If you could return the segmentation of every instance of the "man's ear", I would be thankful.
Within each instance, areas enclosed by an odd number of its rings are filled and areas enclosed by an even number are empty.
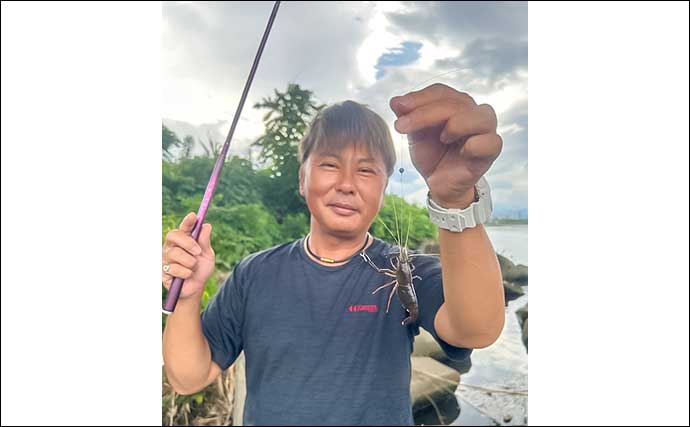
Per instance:
[[[299,193],[303,198],[304,196],[304,181],[305,177],[304,172],[304,164],[301,164],[299,168]]]

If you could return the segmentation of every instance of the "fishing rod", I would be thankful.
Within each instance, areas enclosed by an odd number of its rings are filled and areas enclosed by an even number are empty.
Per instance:
[[[197,215],[197,219],[190,236],[196,241],[198,240],[206,214],[210,205],[218,180],[228,152],[233,135],[250,88],[269,34],[278,11],[280,1],[275,1],[272,11],[258,49],[231,125],[230,129],[220,153],[217,159],[208,183],[199,209]],[[167,297],[162,309],[163,313],[168,314],[173,312],[177,303],[182,287],[184,279],[175,276],[168,291]]]

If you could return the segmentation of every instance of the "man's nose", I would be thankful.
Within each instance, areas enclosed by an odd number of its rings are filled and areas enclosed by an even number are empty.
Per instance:
[[[337,180],[336,190],[346,193],[353,193],[355,190],[354,182],[354,178],[351,173],[347,172],[348,171],[344,171],[339,174],[338,181]]]

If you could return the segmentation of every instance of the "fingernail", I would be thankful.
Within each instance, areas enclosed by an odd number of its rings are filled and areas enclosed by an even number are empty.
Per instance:
[[[194,251],[195,251],[195,255],[198,255],[202,253],[202,251],[200,247],[201,246],[195,246]]]
[[[397,97],[395,102],[400,106],[406,108],[410,106],[409,103],[409,99],[408,99],[404,96],[401,96]]]
[[[409,125],[410,121],[409,117],[405,116],[403,116],[398,119],[396,123],[397,125],[398,130],[403,131],[405,131]]]

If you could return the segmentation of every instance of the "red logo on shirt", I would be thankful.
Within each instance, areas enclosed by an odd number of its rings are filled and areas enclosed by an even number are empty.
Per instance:
[[[348,307],[348,311],[353,312],[367,311],[368,312],[377,312],[378,310],[378,306],[376,305],[351,305]]]

